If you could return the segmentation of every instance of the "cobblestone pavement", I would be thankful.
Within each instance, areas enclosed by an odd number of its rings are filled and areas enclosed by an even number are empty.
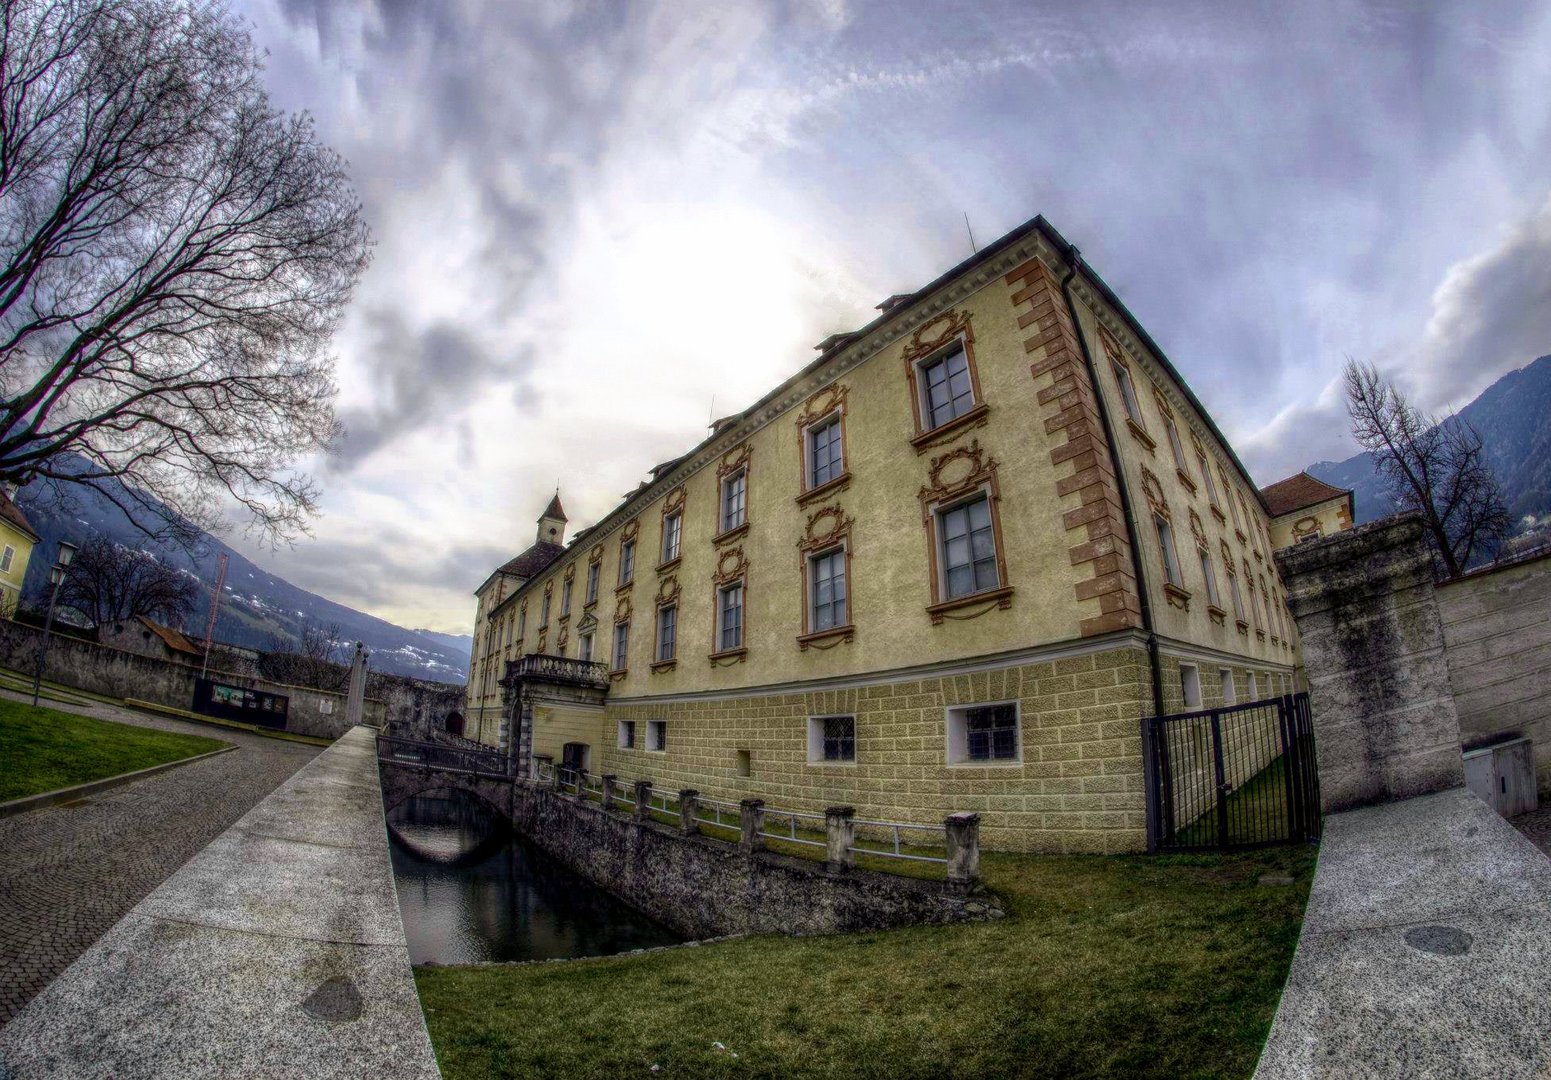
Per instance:
[[[177,768],[67,804],[0,819],[0,1026],[9,1020],[39,991],[155,887],[322,750],[318,747],[145,714],[105,704],[77,706],[45,701],[52,708],[153,728],[211,736],[237,745],[236,751]]]
[[[1509,820],[1520,832],[1544,853],[1551,857],[1551,803],[1536,810],[1515,817]]]

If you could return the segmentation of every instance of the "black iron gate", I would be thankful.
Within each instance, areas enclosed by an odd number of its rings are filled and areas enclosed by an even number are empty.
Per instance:
[[[1222,708],[1150,718],[1145,722],[1150,838],[1157,851],[1218,850],[1316,840],[1321,828],[1320,801],[1312,722],[1306,692]]]

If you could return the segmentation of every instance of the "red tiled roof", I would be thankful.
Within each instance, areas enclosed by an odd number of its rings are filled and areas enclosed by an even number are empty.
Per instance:
[[[1347,489],[1338,488],[1319,480],[1306,472],[1300,473],[1272,484],[1260,491],[1273,517],[1279,516],[1344,495],[1350,497],[1353,493]]]
[[[143,616],[137,616],[138,620],[149,630],[160,638],[169,649],[198,657],[203,655],[201,650],[179,631],[159,624]]]
[[[21,510],[4,492],[0,490],[0,518],[32,537],[35,542],[40,539],[28,520]]]

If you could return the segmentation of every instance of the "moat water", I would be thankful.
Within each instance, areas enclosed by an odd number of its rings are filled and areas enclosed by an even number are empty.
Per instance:
[[[562,866],[510,829],[506,821],[486,804],[461,792],[446,792],[412,798],[388,813],[390,848],[398,896],[412,963],[456,964],[489,961],[513,961],[603,955],[678,942],[678,937]]]

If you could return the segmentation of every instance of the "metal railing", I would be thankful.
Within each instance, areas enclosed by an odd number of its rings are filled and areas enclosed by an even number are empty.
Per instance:
[[[379,735],[377,739],[378,759],[407,764],[416,764],[460,771],[504,776],[507,772],[507,761],[505,755],[493,749],[474,749],[463,746],[409,739],[400,737]]]
[[[789,843],[804,844],[827,849],[829,845],[826,815],[784,810],[767,806],[761,808],[757,835],[764,839],[774,839]],[[798,820],[817,822],[817,829],[808,829],[809,836],[799,836]],[[769,824],[774,820],[786,821],[785,830],[772,830]],[[811,834],[816,831],[823,839],[813,839]]]
[[[864,839],[877,838],[875,842],[890,845],[886,847],[874,847],[853,843],[851,848],[854,853],[868,856],[931,863],[948,863],[948,857],[943,827],[907,823],[854,819],[853,824]],[[901,836],[906,833],[922,838],[920,842],[913,840],[908,844],[903,843]],[[944,850],[942,855],[920,853],[940,847]],[[917,850],[907,852],[906,846]]]

